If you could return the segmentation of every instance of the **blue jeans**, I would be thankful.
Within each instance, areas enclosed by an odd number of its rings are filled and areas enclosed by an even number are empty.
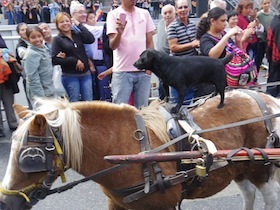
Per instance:
[[[185,95],[183,104],[186,105],[190,105],[194,97],[194,88],[192,88],[188,90],[187,91]],[[172,87],[171,88],[171,94],[170,99],[171,103],[177,103],[178,101],[178,94],[176,90]]]
[[[71,102],[75,102],[80,100],[83,101],[93,101],[92,78],[90,72],[89,74],[81,76],[76,76],[62,75],[61,78],[62,83],[68,95],[70,103]]]
[[[98,100],[108,101],[112,101],[111,96],[111,92],[110,85],[109,76],[107,76],[101,80],[100,81],[97,77],[97,75],[107,70],[107,67],[105,66],[95,66],[96,70],[96,75],[93,75],[94,78],[96,83],[97,88],[96,88],[98,92],[93,94],[96,99],[98,96]]]
[[[112,81],[112,85],[113,103],[118,103],[116,104],[124,103],[128,103],[132,91],[134,94],[134,104],[136,108],[140,108],[148,105],[149,95],[150,95],[151,81],[151,75],[148,75],[144,72],[113,72]]]
[[[14,23],[14,19],[12,18],[14,18],[12,13],[10,12],[6,12],[6,16],[8,20],[8,24],[11,25],[15,24]]]

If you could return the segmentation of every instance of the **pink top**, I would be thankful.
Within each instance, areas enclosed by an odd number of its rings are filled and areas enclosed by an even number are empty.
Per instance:
[[[107,35],[110,34],[117,33],[116,26],[116,21],[119,17],[121,13],[126,13],[126,19],[127,23],[123,32],[119,46],[113,52],[113,72],[118,72],[122,71],[126,72],[131,71],[140,71],[132,65],[138,60],[140,55],[146,48],[146,34],[155,30],[155,26],[151,17],[147,10],[136,7],[133,13],[127,13],[121,6],[109,12],[107,18]]]

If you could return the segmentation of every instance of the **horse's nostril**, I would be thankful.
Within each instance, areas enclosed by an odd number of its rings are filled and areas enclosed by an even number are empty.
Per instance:
[[[0,201],[0,210],[7,210],[7,205],[4,203]]]

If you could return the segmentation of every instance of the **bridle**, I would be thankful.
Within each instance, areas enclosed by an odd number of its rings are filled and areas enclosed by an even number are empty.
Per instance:
[[[27,132],[23,140],[23,144],[18,156],[18,162],[20,171],[24,173],[47,172],[47,175],[43,176],[37,183],[33,183],[27,187],[17,190],[11,190],[3,188],[0,184],[0,192],[5,195],[18,195],[23,197],[26,201],[28,206],[34,206],[38,201],[43,199],[47,196],[50,189],[57,176],[60,175],[62,182],[66,181],[64,173],[65,169],[64,158],[62,149],[60,145],[62,141],[59,142],[55,134],[58,130],[58,128],[52,128],[48,125],[46,128],[46,137],[36,136],[32,136]]]

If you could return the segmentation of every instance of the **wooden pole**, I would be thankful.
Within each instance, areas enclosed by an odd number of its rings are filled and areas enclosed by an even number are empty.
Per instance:
[[[153,161],[160,162],[165,162],[176,161],[182,159],[188,163],[195,163],[197,158],[201,158],[202,156],[201,152],[197,151],[186,151],[184,152],[179,152],[157,153],[143,153],[127,155],[117,155],[105,156],[104,159],[114,164],[140,163],[153,162]],[[236,161],[243,161],[250,160],[248,154],[244,149],[238,152],[232,157],[229,159],[225,157],[233,150],[219,150],[213,155],[214,161],[218,162],[221,161],[229,161],[227,160]],[[280,160],[280,149],[276,148],[277,149],[262,149],[268,156],[270,160]],[[264,159],[260,151],[254,149],[250,149],[253,155],[255,160],[264,160]]]

